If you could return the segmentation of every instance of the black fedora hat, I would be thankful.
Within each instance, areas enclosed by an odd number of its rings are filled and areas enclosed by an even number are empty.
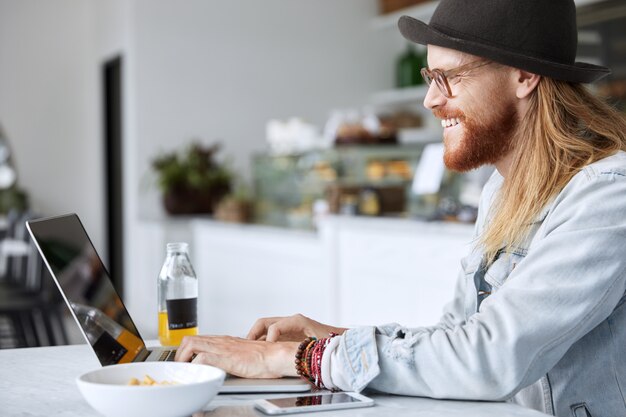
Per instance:
[[[580,83],[587,83],[596,81],[610,73],[608,68],[587,63],[575,62],[577,46],[576,8],[573,0],[441,0],[428,24],[409,16],[403,16],[399,19],[398,26],[403,36],[410,41],[426,45],[431,44],[456,50],[492,60],[513,67],[558,80]]]

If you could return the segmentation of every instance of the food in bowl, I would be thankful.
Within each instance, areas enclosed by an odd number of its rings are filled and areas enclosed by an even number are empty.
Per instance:
[[[141,381],[137,378],[132,378],[128,381],[127,385],[136,386],[142,386],[165,385],[174,385],[179,383],[175,381],[169,381],[165,380],[160,382],[155,380],[151,377],[149,375],[145,375]]]
[[[213,400],[224,380],[225,374],[221,369],[206,365],[178,362],[145,362],[136,363],[112,365],[88,372],[77,378],[77,385],[85,400],[95,409],[107,417],[133,417],[144,415],[154,417],[178,417],[187,416],[202,409]],[[178,384],[166,385],[147,385],[140,388],[127,384],[132,379],[140,375],[149,375],[153,381],[174,381]]]

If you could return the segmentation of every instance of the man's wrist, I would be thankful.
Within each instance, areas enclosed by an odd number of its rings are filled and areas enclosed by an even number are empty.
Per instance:
[[[282,376],[289,376],[293,377],[298,376],[296,369],[295,362],[296,354],[299,346],[299,342],[276,342],[277,348],[277,356],[276,360],[279,367],[279,370]]]

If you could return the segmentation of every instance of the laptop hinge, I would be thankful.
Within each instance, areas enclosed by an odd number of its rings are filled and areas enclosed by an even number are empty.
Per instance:
[[[150,354],[153,352],[145,348],[143,348],[133,360],[133,362],[144,362]]]

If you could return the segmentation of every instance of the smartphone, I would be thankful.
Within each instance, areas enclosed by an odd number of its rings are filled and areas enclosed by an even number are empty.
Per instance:
[[[331,393],[309,394],[298,396],[284,397],[259,400],[255,401],[255,407],[265,413],[270,415],[332,410],[365,407],[374,405],[374,400],[357,393],[351,392],[343,392]]]

